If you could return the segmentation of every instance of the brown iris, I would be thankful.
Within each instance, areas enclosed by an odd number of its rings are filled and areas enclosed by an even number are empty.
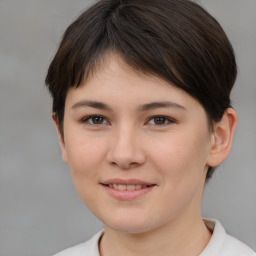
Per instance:
[[[154,117],[154,121],[156,125],[161,125],[165,124],[166,120],[166,118],[164,117],[158,116],[160,117]]]
[[[91,116],[92,123],[95,124],[102,124],[104,122],[104,118],[101,116],[93,116],[92,118]]]

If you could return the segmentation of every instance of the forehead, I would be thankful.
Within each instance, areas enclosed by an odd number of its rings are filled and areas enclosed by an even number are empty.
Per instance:
[[[107,54],[98,64],[91,74],[81,83],[79,87],[74,87],[70,88],[67,94],[67,98],[77,99],[83,97],[100,97],[103,99],[114,100],[117,96],[124,99],[129,97],[135,99],[142,101],[148,97],[158,100],[162,98],[167,100],[171,98],[177,101],[181,101],[186,98],[193,98],[184,91],[163,79],[153,74],[148,73],[136,70],[128,65],[118,54]]]
[[[73,112],[79,113],[99,111],[109,111],[118,116],[132,116],[135,118],[138,113],[144,113],[148,111],[155,111],[154,114],[182,113],[183,117],[193,117],[197,116],[196,121],[200,117],[205,121],[207,117],[204,109],[199,102],[184,91],[158,77],[139,72],[134,70],[114,56],[111,56],[105,60],[105,65],[100,66],[94,74],[77,88],[71,88],[67,94],[65,108],[65,114]]]

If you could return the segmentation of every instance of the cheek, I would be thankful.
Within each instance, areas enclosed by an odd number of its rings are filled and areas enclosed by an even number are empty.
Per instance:
[[[206,163],[206,159],[208,148],[207,138],[204,134],[195,136],[196,133],[194,131],[194,136],[190,136],[190,133],[184,133],[179,136],[178,135],[172,136],[161,142],[152,147],[151,158],[154,159],[154,164],[158,166],[161,171],[163,175],[169,177],[171,182],[175,184],[182,181],[191,179],[192,176],[201,175]]]
[[[191,201],[196,202],[195,205],[199,207],[201,192],[205,180],[204,169],[206,161],[205,156],[205,151],[208,145],[201,139],[182,136],[178,136],[174,139],[170,139],[164,143],[160,144],[154,148],[154,153],[152,150],[152,156],[154,168],[158,170],[162,178],[162,195],[163,193],[162,202],[163,206],[168,200],[169,204],[165,206],[169,209],[165,212],[172,213],[175,217],[187,204],[189,206]]]
[[[72,139],[66,141],[66,149],[68,158],[68,162],[71,170],[72,175],[74,179],[80,179],[80,183],[86,181],[88,177],[96,176],[97,168],[101,163],[104,156],[104,146],[99,140],[91,138],[86,138],[77,135],[76,138],[72,137]]]
[[[66,144],[67,152],[71,174],[74,185],[78,194],[84,203],[91,209],[94,204],[94,197],[90,196],[93,192],[96,196],[97,194],[96,185],[99,179],[98,176],[104,154],[103,153],[103,147],[98,144],[97,140],[84,139],[83,140],[81,136],[79,139],[72,138],[71,142],[67,140]]]

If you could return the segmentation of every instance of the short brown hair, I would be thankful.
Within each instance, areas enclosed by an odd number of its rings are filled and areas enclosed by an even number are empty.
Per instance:
[[[112,51],[118,54],[133,69],[158,76],[185,91],[201,103],[207,114],[210,124],[219,121],[230,104],[230,93],[235,81],[237,73],[236,61],[232,47],[225,33],[219,24],[207,11],[197,4],[189,0],[101,0],[83,13],[68,27],[64,34],[58,50],[50,65],[47,76],[45,81],[53,97],[53,111],[57,116],[61,129],[63,122],[66,93],[70,87],[78,87],[95,69],[105,54]],[[208,179],[212,174],[214,168],[210,167],[207,175]]]

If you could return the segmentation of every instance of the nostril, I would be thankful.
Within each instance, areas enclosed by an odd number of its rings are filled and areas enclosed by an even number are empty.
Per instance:
[[[124,169],[128,169],[136,167],[141,164],[134,162],[128,163],[114,162],[114,161],[110,164],[114,166],[119,166],[119,168]]]

